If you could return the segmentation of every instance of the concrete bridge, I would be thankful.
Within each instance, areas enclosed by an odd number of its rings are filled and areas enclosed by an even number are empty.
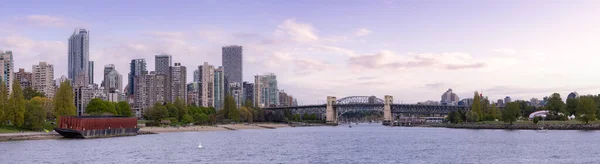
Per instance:
[[[338,117],[347,112],[354,111],[359,111],[372,110],[383,111],[384,117],[383,125],[388,125],[393,122],[395,114],[447,114],[453,111],[465,111],[471,108],[468,106],[453,106],[431,105],[405,104],[393,104],[393,96],[385,95],[383,100],[373,96],[355,96],[345,97],[339,100],[333,96],[328,96],[326,104],[307,105],[288,107],[275,107],[263,108],[266,110],[283,110],[288,109],[288,110],[309,112],[316,113],[325,113],[327,123],[337,124],[338,120]]]

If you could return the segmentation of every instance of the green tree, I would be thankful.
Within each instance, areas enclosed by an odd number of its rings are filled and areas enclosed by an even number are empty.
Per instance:
[[[559,112],[562,112],[565,106],[564,101],[563,103],[562,99],[558,93],[555,93],[550,96],[546,105],[547,110],[551,111],[553,116],[554,115],[557,116]]]
[[[229,95],[228,94],[225,98],[224,105],[224,110],[228,119],[230,119],[234,121],[239,121],[240,119],[240,112],[237,108],[237,105],[233,96]]]
[[[75,116],[76,114],[76,108],[74,102],[73,88],[72,88],[69,80],[68,80],[61,83],[54,98],[54,114],[57,119],[58,119],[62,116]]]
[[[586,124],[587,124],[591,121],[594,121],[596,118],[596,106],[594,103],[593,99],[587,97],[583,97],[581,98],[580,98],[578,106],[576,109],[577,109],[578,119]]]
[[[26,104],[25,99],[24,101],[22,90],[18,80],[15,80],[12,85],[12,91],[11,95],[9,99],[9,120],[17,127],[23,127],[25,114],[26,112],[25,106]]]
[[[45,97],[45,94],[43,92],[39,92],[35,90],[30,86],[23,88],[23,93],[24,97],[26,100],[30,100],[35,97]]]
[[[533,123],[536,124],[539,122],[540,118],[538,117],[534,117],[533,119]]]
[[[174,104],[169,102],[169,103],[166,104],[166,108],[168,112],[168,116],[171,117],[177,118],[179,121],[179,109],[177,109],[177,108]]]
[[[184,115],[188,114],[188,108],[183,100],[179,97],[177,97],[175,101],[175,104],[174,104],[178,111],[178,115],[177,116],[179,120],[182,120]]]
[[[97,115],[110,114],[117,115],[117,111],[115,109],[114,105],[111,103],[103,100],[99,98],[95,98],[91,100],[86,107],[85,112],[86,113],[92,115]]]
[[[481,99],[481,98],[478,92],[474,92],[474,96],[473,101],[471,108],[471,111],[477,114],[478,116],[476,120],[469,120],[469,122],[474,122],[479,121],[477,120],[483,116],[482,108]]]
[[[579,115],[577,112],[576,114],[578,106],[580,105],[579,98],[568,98],[566,101],[566,111],[569,112],[564,114],[571,115],[571,114],[575,115]]]
[[[152,108],[148,109],[147,113],[148,113],[150,119],[156,121],[156,122],[160,122],[162,119],[170,117],[169,116],[169,112],[166,106],[161,105],[160,103],[156,103]]]
[[[182,122],[184,124],[189,124],[194,122],[194,121],[193,117],[188,114],[184,114],[186,115],[183,115],[181,123]]]
[[[466,114],[466,118],[468,122],[477,122],[479,119],[479,115],[475,112],[471,111],[467,111]]]
[[[132,113],[129,103],[125,101],[122,101],[118,102],[116,106],[117,106],[118,112],[121,116],[128,116],[128,117],[132,116]]]
[[[27,112],[26,112],[25,116],[24,127],[33,130],[42,130],[43,128],[45,118],[47,113],[44,108],[44,104],[46,100],[44,100],[44,98],[39,97],[35,97],[33,98],[27,102],[26,107]]]
[[[517,102],[511,102],[506,104],[506,108],[502,111],[502,117],[503,121],[512,125],[516,120],[520,112],[519,105]]]
[[[253,122],[253,115],[251,111],[249,109],[244,106],[243,105],[240,109],[241,119],[243,119],[245,121],[249,122]]]
[[[0,79],[0,125],[3,125],[7,123],[8,117],[8,96],[9,94],[5,82]]]
[[[205,124],[209,122],[210,120],[209,121],[209,116],[203,113],[195,113],[194,116],[194,120],[195,120],[197,124]]]

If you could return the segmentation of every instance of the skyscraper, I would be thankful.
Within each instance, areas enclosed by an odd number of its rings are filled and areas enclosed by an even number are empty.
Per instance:
[[[224,76],[225,82],[226,84],[233,83],[238,83],[241,85],[243,81],[242,82],[243,74],[243,50],[242,46],[232,45],[228,46],[222,47],[222,65],[224,68]]]
[[[448,89],[445,93],[443,93],[441,97],[441,101],[440,101],[442,105],[457,105],[460,100],[456,93],[455,92],[454,94],[452,89]]]
[[[170,55],[163,53],[164,54],[156,55],[155,58],[155,73],[157,74],[168,75],[169,73],[169,69],[171,66],[172,60]]]
[[[115,70],[115,65],[113,64],[109,64],[104,66],[103,76],[103,80],[101,84],[99,85],[103,87],[105,86],[105,84],[106,76],[113,70]]]
[[[260,75],[256,75],[255,77],[254,92],[254,100],[255,106],[262,107],[274,107],[278,105],[279,103],[278,98],[279,100],[279,90],[277,86],[277,82],[276,75],[272,73],[268,73],[270,74]]]
[[[89,66],[88,71],[89,80],[89,84],[94,84],[94,61],[89,61],[88,66]]]
[[[32,79],[33,77],[31,72],[24,72],[26,71],[22,68],[19,68],[19,71],[14,73],[14,76],[15,80],[18,80],[21,86],[21,88],[31,87],[32,85]]]
[[[13,62],[13,58],[12,51],[8,51],[4,52],[5,51],[0,50],[0,70],[4,70],[3,71],[0,75],[0,80],[6,84],[9,92],[10,94],[12,91],[12,86],[14,77],[13,70],[13,66],[14,66]]]
[[[54,68],[52,64],[49,64],[45,62],[39,62],[39,64],[37,65],[33,65],[32,68],[32,73],[33,77],[32,81],[33,85],[33,88],[38,91],[44,92],[46,97],[52,98],[53,97],[55,93],[54,80]]]
[[[180,63],[175,63],[174,66],[170,67],[169,82],[170,80],[169,93],[169,100],[170,102],[174,102],[178,97],[185,102],[186,100],[187,102],[187,95],[186,90],[187,92],[186,77],[186,67],[181,65]]]
[[[85,29],[75,29],[74,33],[70,36],[69,40],[68,53],[68,78],[71,79],[73,84],[79,84],[77,85],[87,86],[89,83],[89,65],[88,67],[89,61],[89,32]]]
[[[198,69],[196,69],[195,71],[194,69],[193,76],[193,81],[191,82],[199,82],[200,80],[200,73]]]
[[[213,99],[214,93],[214,66],[210,65],[206,62],[204,62],[204,64],[198,67],[199,79],[200,77],[199,86],[199,90],[198,94],[199,98],[199,102],[198,104],[199,106],[210,107],[214,107],[214,97]]]
[[[245,101],[250,101],[253,106],[254,104],[254,83],[247,82],[243,82],[242,88],[243,87],[244,96],[243,101],[244,101],[243,104],[245,104]]]
[[[128,78],[128,83],[129,89],[127,92],[128,95],[131,95],[135,93],[135,78],[136,76],[140,76],[143,74],[147,74],[146,65],[145,59],[132,59],[130,65],[130,72]]]
[[[214,106],[216,110],[221,110],[219,109],[223,108],[223,104],[225,93],[225,89],[224,91],[225,86],[224,79],[224,68],[221,66],[219,66],[214,72]]]
[[[117,91],[122,92],[123,88],[122,75],[118,73],[118,71],[114,69],[113,70],[104,76],[104,81],[103,79],[104,86],[103,86],[107,93],[116,93],[113,91]]]

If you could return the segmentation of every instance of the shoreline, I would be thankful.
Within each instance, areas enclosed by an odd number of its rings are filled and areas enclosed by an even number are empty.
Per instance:
[[[439,127],[455,129],[481,129],[483,130],[488,129],[492,130],[496,129],[515,130],[573,130],[600,130],[600,124],[512,124],[514,125],[506,124],[492,124],[470,123],[463,123],[461,124],[433,124],[426,126],[420,126],[423,127]]]
[[[267,123],[258,123],[256,124],[226,124],[211,126],[199,126],[177,127],[143,127],[139,130],[137,135],[143,135],[164,133],[179,132],[201,132],[224,131],[233,130],[256,129],[272,129],[292,127],[287,124]],[[28,132],[26,133],[0,133],[0,142],[32,140],[62,139],[64,138],[55,132],[46,133],[38,132]]]

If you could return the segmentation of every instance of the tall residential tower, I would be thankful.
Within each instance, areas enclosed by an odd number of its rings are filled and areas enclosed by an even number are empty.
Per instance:
[[[73,84],[79,84],[77,85],[87,86],[89,83],[89,39],[89,32],[85,29],[75,29],[74,33],[70,37],[68,41],[69,42],[68,49],[68,78],[71,79]]]

